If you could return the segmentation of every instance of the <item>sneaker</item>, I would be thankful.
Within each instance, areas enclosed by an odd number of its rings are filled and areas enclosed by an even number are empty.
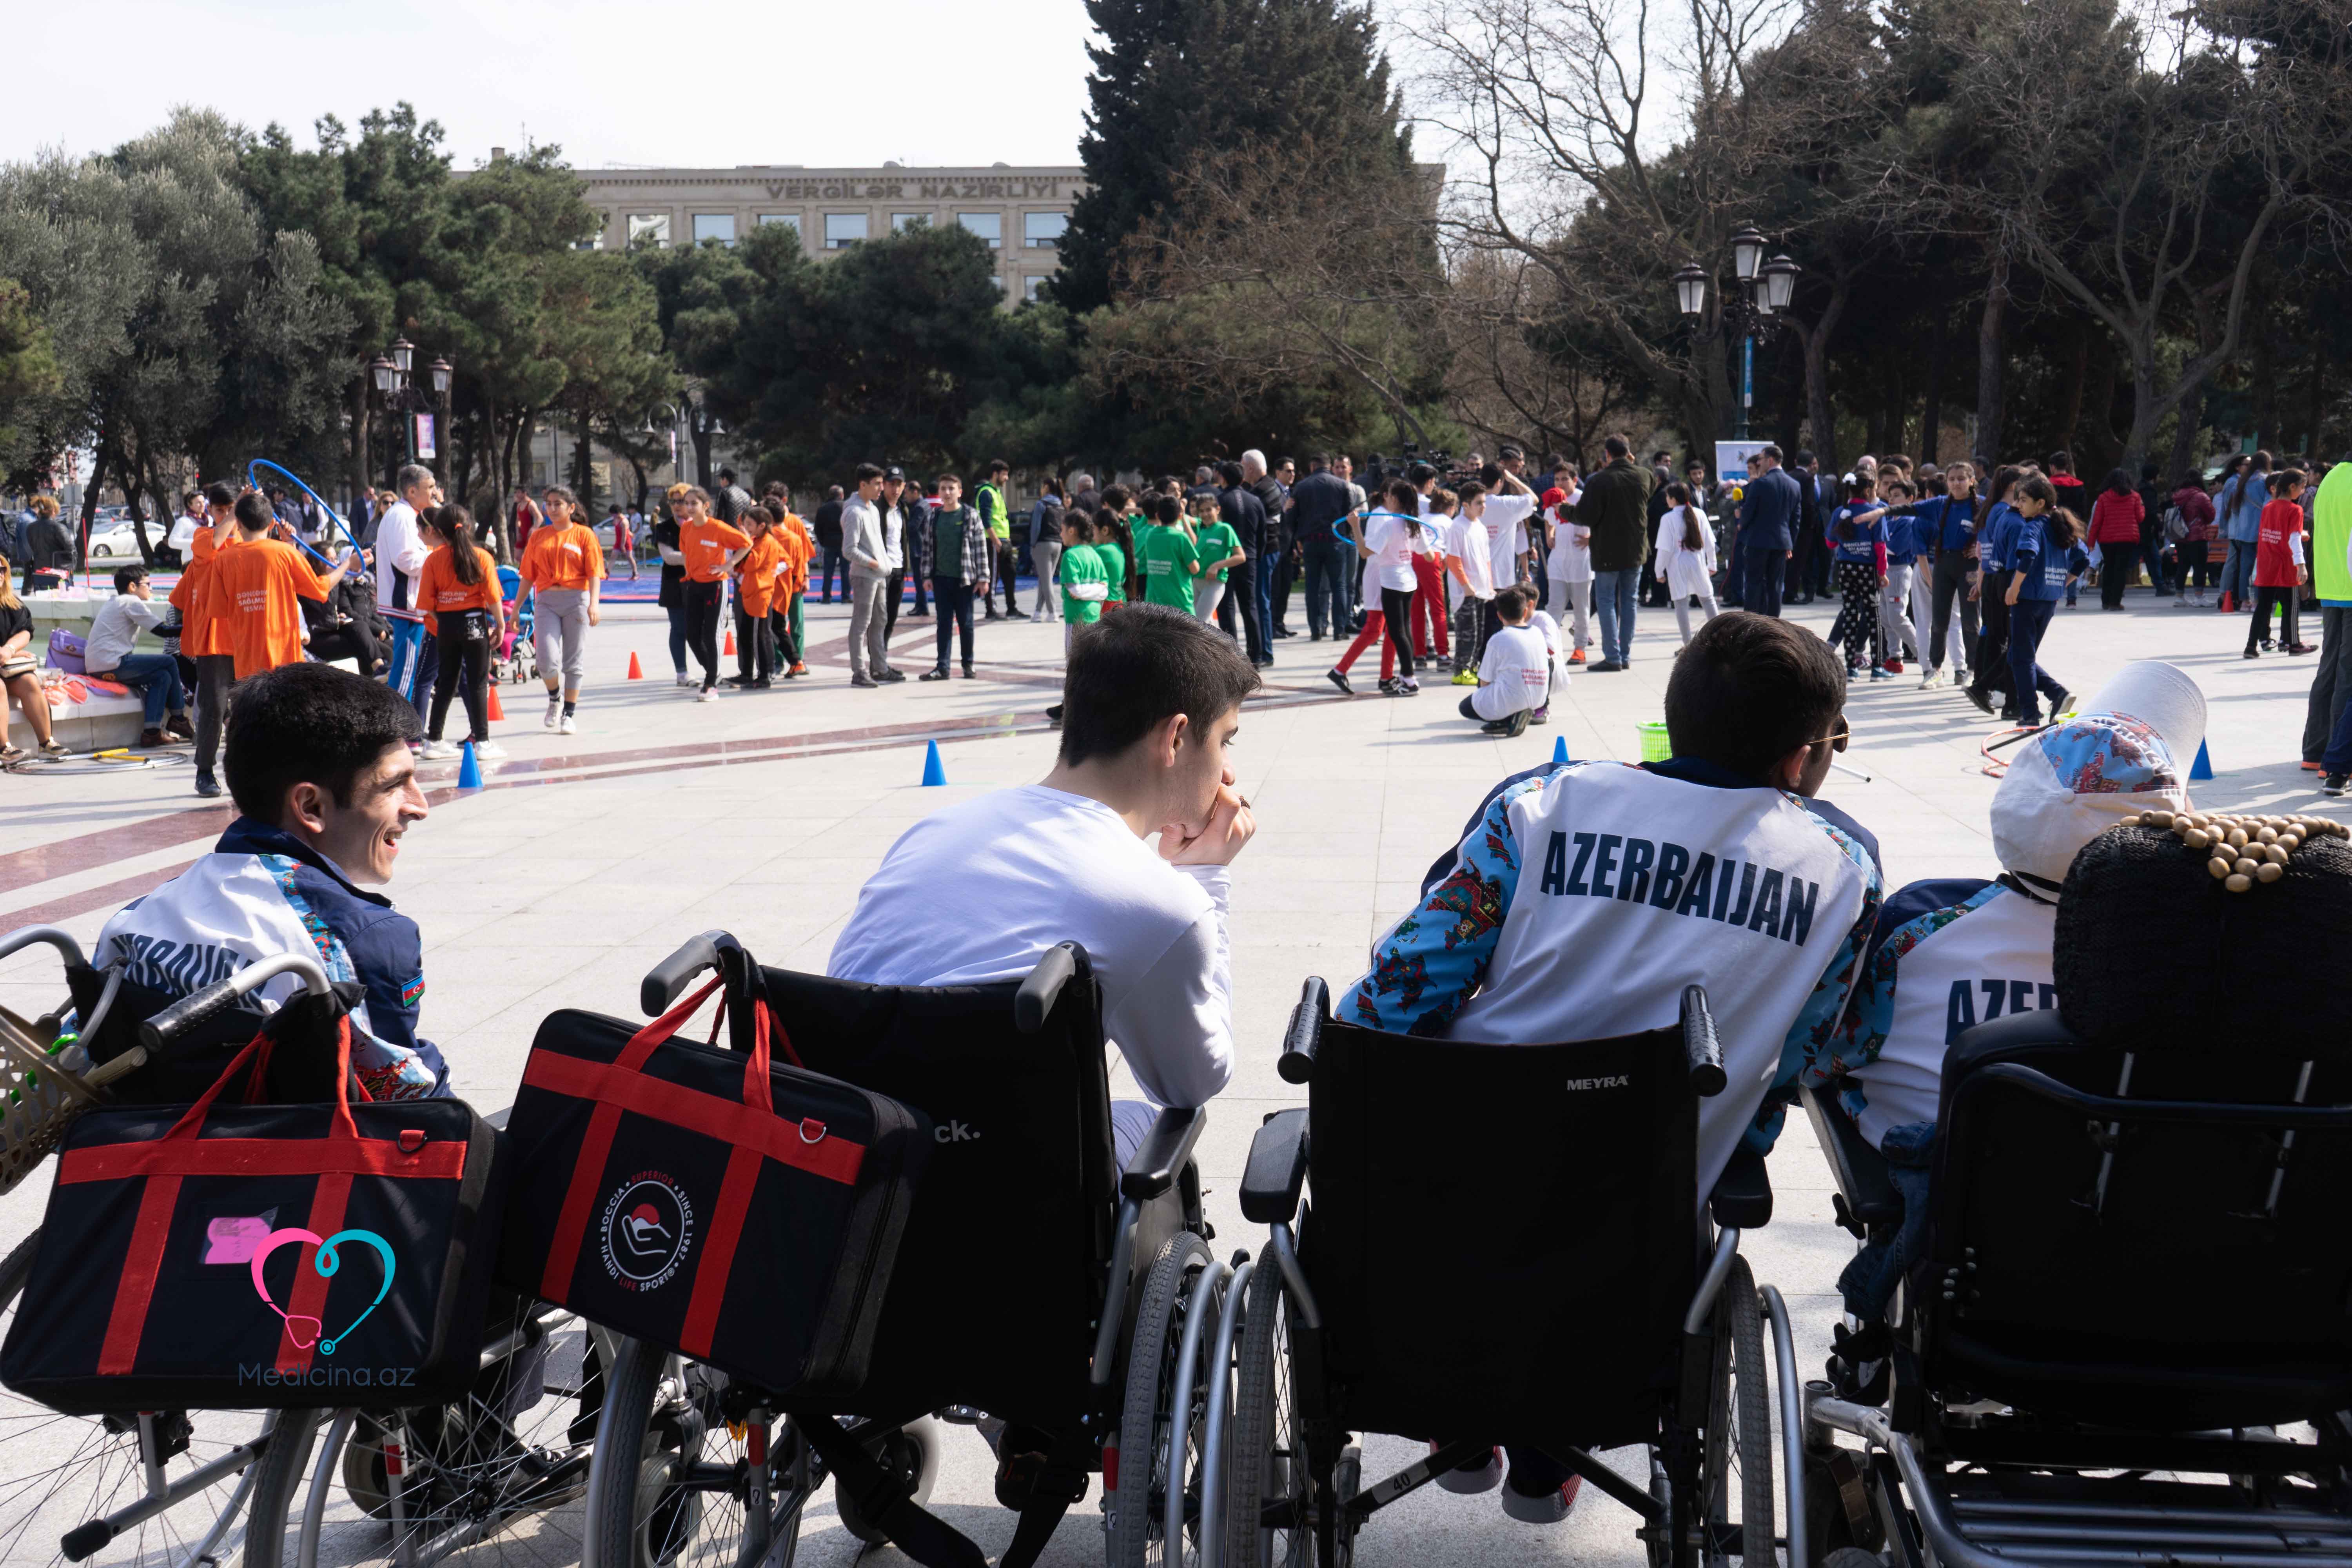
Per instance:
[[[675,683],[679,688],[690,688],[697,684],[696,679],[686,671],[681,670],[677,673]]]
[[[1943,676],[1939,670],[1930,669],[1922,674],[1919,683],[1919,689],[1925,690],[1936,689],[1942,684]]]
[[[1336,668],[1327,671],[1327,678],[1342,694],[1352,695],[1352,688],[1345,673]]]
[[[908,679],[903,671],[893,668],[884,669],[877,678],[882,683],[892,683],[902,682]]]
[[[1532,724],[1543,724],[1549,722],[1549,702],[1532,710],[1529,717]]]
[[[769,677],[760,677],[753,679],[747,684],[744,690],[768,690],[772,689],[773,682]]]
[[[1394,696],[1399,695],[1399,684],[1394,677],[1381,679],[1379,682],[1379,690],[1386,695]]]
[[[418,754],[420,761],[439,761],[454,759],[459,755],[461,749],[458,744],[446,740],[428,740]]]
[[[1990,692],[1987,689],[1971,684],[1964,689],[1964,693],[1970,702],[1989,716],[1994,711]]]
[[[787,672],[788,677],[797,678],[806,676],[809,672],[804,663],[795,661]]]
[[[1829,1381],[1840,1397],[1853,1403],[1874,1406],[1884,1405],[1889,1393],[1892,1341],[1885,1323],[1874,1323],[1855,1331],[1842,1322],[1833,1326],[1833,1347],[1826,1366]]]
[[[562,716],[561,698],[551,698],[548,702],[543,722],[543,728],[551,730],[556,729]]]
[[[1435,1484],[1444,1490],[1458,1495],[1477,1495],[1494,1489],[1504,1479],[1503,1457],[1500,1448],[1492,1448],[1484,1461],[1475,1461],[1441,1472],[1435,1479]],[[1429,1446],[1433,1455],[1437,1451],[1439,1445],[1433,1441]]]
[[[698,692],[696,700],[699,702],[709,702],[717,700],[718,693],[715,687],[704,687]]]
[[[868,689],[877,688],[880,683],[862,673],[854,673],[849,683],[853,688]]]
[[[2302,771],[2317,772],[2325,772],[2324,764],[2317,761],[2305,760],[2299,764]]]
[[[751,679],[740,674],[723,678],[722,684],[735,688],[743,688],[751,684]]]
[[[1628,666],[1619,662],[1605,658],[1589,667],[1591,673],[1612,673],[1623,671]]]
[[[2185,595],[2175,595],[2174,607],[2189,607],[2190,602]]]
[[[1904,661],[1899,658],[1895,658],[1887,660],[1885,667],[1890,674],[1901,674],[1905,672],[1906,667]]]
[[[558,732],[562,735],[571,735],[576,733],[576,723],[574,716],[567,713],[561,716],[558,727]]]
[[[2347,793],[2347,775],[2341,773],[2328,773],[2323,779],[2322,793],[2331,796],[2341,796]],[[199,793],[205,793],[203,786],[204,781],[209,779],[208,775],[200,775]],[[218,793],[216,787],[213,793]]]
[[[2256,648],[2249,646],[2242,652],[2242,658],[2248,660],[2259,659],[2260,655]]]
[[[950,671],[947,666],[942,665],[922,674],[919,679],[922,682],[942,681],[950,679]]]
[[[1582,1477],[1572,1475],[1555,1490],[1534,1496],[1526,1495],[1507,1482],[1501,1489],[1500,1498],[1503,1511],[1513,1520],[1533,1524],[1556,1524],[1565,1520],[1572,1509],[1581,1485]]]
[[[198,771],[194,780],[194,793],[202,797],[218,797],[222,793],[222,789],[212,770]],[[2340,778],[2334,781],[2340,786]],[[2334,793],[2342,793],[2339,786]]]
[[[1400,680],[1398,687],[1398,693],[1406,697],[1420,695],[1421,688],[1417,680],[1412,678],[1406,678]]]
[[[1873,681],[1894,679],[1895,671],[1884,666],[1871,668],[1868,678]]]
[[[504,748],[493,741],[486,740],[475,742],[475,753],[478,761],[488,761],[504,759],[508,754]]]
[[[1530,710],[1522,709],[1510,716],[1507,721],[1506,735],[1510,738],[1516,738],[1525,734],[1529,725],[1531,718]]]
[[[1572,652],[1569,657],[1567,662],[1572,666],[1581,666],[1587,663],[1586,652],[1580,647]]]
[[[1451,680],[1451,684],[1459,687],[1475,687],[1477,683],[1477,677],[1474,671],[1466,669],[1455,672]]]
[[[193,739],[194,734],[193,723],[184,712],[170,714],[165,725],[165,730],[170,735],[183,739]]]

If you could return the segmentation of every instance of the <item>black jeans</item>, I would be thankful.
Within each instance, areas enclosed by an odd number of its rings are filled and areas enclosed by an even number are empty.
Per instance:
[[[2137,546],[2126,547],[2119,543],[2103,544],[2100,585],[2102,609],[2119,609],[2123,606],[2125,590],[2137,563],[2138,550]]]
[[[1973,562],[1958,551],[1946,551],[1936,557],[1931,582],[1931,630],[1927,662],[1931,671],[1942,669],[1946,657],[1948,626],[1954,604],[1958,604],[1964,641],[1963,648],[1956,651],[1956,667],[1967,651],[1975,649],[1979,635],[1979,605],[1967,597],[1968,575]]]
[[[331,630],[314,635],[308,649],[311,656],[321,662],[348,658],[356,659],[360,674],[374,677],[378,660],[384,657],[367,623],[355,618]]]
[[[681,584],[687,643],[703,670],[702,687],[708,690],[717,685],[719,653],[719,626],[720,617],[722,583],[688,581]]]
[[[2250,623],[2246,648],[2250,651],[2256,650],[2257,641],[2269,637],[2272,607],[2277,605],[2283,614],[2278,640],[2280,647],[2290,648],[2300,645],[2298,615],[2300,588],[2294,585],[2278,586],[2258,586],[2254,590],[2254,605]]]
[[[753,616],[745,611],[739,598],[735,613],[738,650],[738,675],[745,683],[771,681],[776,673],[776,650],[768,615]]]
[[[842,550],[836,546],[823,546],[822,550],[823,561],[822,602],[827,604],[833,603],[833,586],[836,572],[841,575],[845,597],[847,586],[847,561]]]
[[[485,612],[470,611],[459,616],[445,616],[437,639],[437,679],[432,701],[427,731],[428,740],[442,739],[448,708],[459,690],[453,683],[463,679],[462,695],[472,740],[488,741],[487,679],[490,643],[488,634],[488,617]]]
[[[1414,679],[1415,670],[1411,631],[1412,591],[1397,589],[1384,585],[1381,589],[1385,634],[1396,652],[1400,678],[1406,680]]]
[[[1255,584],[1255,574],[1259,563],[1256,559],[1246,559],[1229,570],[1226,598],[1237,602],[1237,609],[1242,621],[1247,655],[1254,663],[1265,663],[1270,659],[1270,644],[1259,617]]]
[[[942,672],[948,670],[950,636],[960,636],[962,668],[969,672],[974,665],[973,586],[958,578],[934,577],[931,589],[937,614],[936,630],[937,668]]]
[[[206,655],[194,659],[197,679],[194,688],[195,765],[200,772],[211,772],[219,751],[229,690],[235,680],[234,658],[225,655]]]
[[[2011,613],[2004,597],[2011,574],[2007,571],[1986,570],[1981,574],[1980,602],[1982,630],[1978,645],[1971,689],[1979,692],[2000,691],[2007,695],[2014,695],[2008,655]]]
[[[907,574],[903,568],[891,574],[885,596],[884,617],[884,635],[886,643],[895,629],[895,625],[899,614],[904,595]]]

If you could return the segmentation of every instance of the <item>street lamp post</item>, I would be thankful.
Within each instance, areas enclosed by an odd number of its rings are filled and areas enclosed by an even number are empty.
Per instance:
[[[396,489],[399,455],[404,450],[408,463],[418,461],[415,416],[423,413],[436,416],[434,469],[441,474],[442,452],[446,444],[455,366],[445,357],[437,357],[425,371],[431,386],[430,395],[413,381],[415,346],[403,336],[369,363],[370,380],[386,413],[399,416],[404,431],[401,443],[393,444],[388,458],[389,483]]]
[[[1748,440],[1753,403],[1755,347],[1758,338],[1776,329],[1776,316],[1789,308],[1802,268],[1784,254],[1763,259],[1769,241],[1752,226],[1744,226],[1731,237],[1730,250],[1737,287],[1718,291],[1719,312],[1726,328],[1738,335],[1741,345],[1740,391],[1736,439]],[[1679,311],[1696,323],[1705,311],[1707,290],[1716,281],[1711,270],[1693,261],[1677,271],[1673,278]]]

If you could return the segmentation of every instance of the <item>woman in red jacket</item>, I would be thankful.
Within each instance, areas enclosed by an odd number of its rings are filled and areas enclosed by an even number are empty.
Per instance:
[[[2088,533],[2089,543],[2100,547],[2100,587],[2103,611],[2123,610],[2125,591],[2136,568],[2145,507],[2125,468],[2114,468],[2093,505]]]

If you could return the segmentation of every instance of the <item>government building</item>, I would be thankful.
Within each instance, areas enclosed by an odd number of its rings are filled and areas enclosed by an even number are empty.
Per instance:
[[[715,241],[730,245],[757,224],[785,224],[796,229],[807,252],[820,259],[865,239],[917,223],[960,225],[982,239],[996,255],[998,283],[1008,304],[1032,299],[1056,267],[1058,244],[1085,179],[1079,167],[908,167],[891,163],[879,168],[812,169],[796,165],[743,165],[730,169],[574,169],[585,184],[585,199],[603,217],[599,245],[608,248]]]

